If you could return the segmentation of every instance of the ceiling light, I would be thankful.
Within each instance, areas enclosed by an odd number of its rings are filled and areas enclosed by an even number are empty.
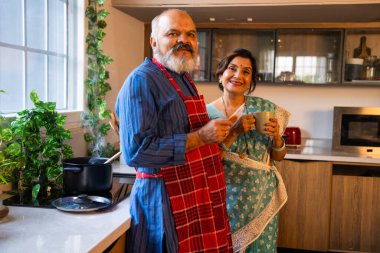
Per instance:
[[[215,20],[215,18],[214,17],[210,17],[209,20],[209,21],[214,22]]]
[[[253,20],[253,18],[248,17],[247,20],[247,22],[252,22]]]

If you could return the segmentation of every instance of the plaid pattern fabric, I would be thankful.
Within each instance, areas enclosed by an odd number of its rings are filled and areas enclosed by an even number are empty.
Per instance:
[[[179,252],[232,252],[232,243],[229,223],[226,205],[226,188],[224,175],[219,150],[217,144],[203,146],[190,152],[186,153],[186,161],[184,165],[178,166],[169,166],[161,169],[170,199],[178,237],[179,247]],[[183,99],[187,109],[190,126],[190,131],[197,129],[205,124],[210,120],[207,114],[206,107],[202,96],[190,97],[185,97],[167,71],[158,63],[153,58],[153,62],[164,72]],[[188,75],[187,76],[195,91],[198,91]]]

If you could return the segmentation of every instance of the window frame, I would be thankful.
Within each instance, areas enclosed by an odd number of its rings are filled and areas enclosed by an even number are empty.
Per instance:
[[[78,0],[67,0],[67,6],[66,10],[67,14],[67,43],[66,66],[67,70],[66,77],[67,78],[66,89],[67,94],[66,109],[56,111],[66,116],[66,122],[65,127],[71,129],[80,128],[81,114],[84,107],[84,75],[85,63],[84,58],[85,52],[84,43],[84,10],[85,6],[84,1]],[[13,119],[17,116],[17,113],[1,113],[1,109],[0,112],[1,115],[7,118],[7,122]],[[20,47],[8,43],[0,42],[0,46],[7,48],[15,48]],[[23,108],[25,109],[28,96],[25,91],[25,97],[23,99]],[[23,9],[24,13],[27,9],[26,0],[24,0]],[[28,62],[23,62],[24,66],[23,71],[26,71]],[[26,37],[27,31],[25,27],[23,33]],[[23,85],[26,90],[26,77]],[[29,51],[26,45],[22,48],[26,48],[25,52]],[[4,96],[6,94],[1,94],[0,96]]]

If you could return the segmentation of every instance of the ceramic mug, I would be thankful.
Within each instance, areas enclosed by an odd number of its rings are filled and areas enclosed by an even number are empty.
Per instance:
[[[270,122],[270,118],[274,118],[274,113],[270,111],[264,111],[262,112],[255,112],[253,115],[255,118],[256,131],[263,134],[266,134],[265,128],[266,128],[265,124]]]

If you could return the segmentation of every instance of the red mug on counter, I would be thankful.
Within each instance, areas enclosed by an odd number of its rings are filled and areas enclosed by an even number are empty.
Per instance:
[[[284,132],[285,140],[286,145],[291,146],[296,146],[301,145],[301,133],[300,128],[296,127],[287,127]]]

